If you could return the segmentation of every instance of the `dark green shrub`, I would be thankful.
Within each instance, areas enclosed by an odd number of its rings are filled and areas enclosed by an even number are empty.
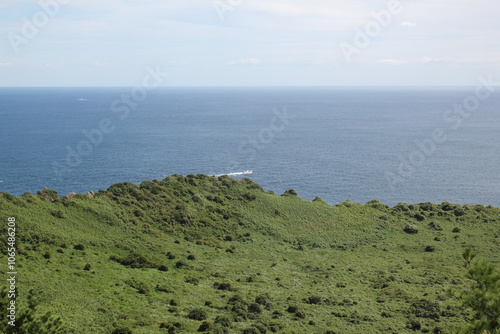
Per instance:
[[[455,209],[456,206],[448,202],[443,202],[440,206],[440,208],[444,211],[450,211],[454,209]]]
[[[188,277],[185,281],[187,283],[194,284],[192,285],[197,285],[199,284],[199,280],[196,278],[192,277]]]
[[[177,263],[176,261],[175,267],[179,269],[187,266],[187,264],[186,263],[182,261],[178,261]]]
[[[404,212],[409,211],[409,207],[408,204],[404,203],[399,203],[392,209],[396,212],[402,211]]]
[[[92,270],[91,269],[91,266],[88,262],[84,267],[83,270],[88,271]]]
[[[157,267],[157,266],[148,260],[148,259],[141,255],[133,252],[131,252],[127,257],[123,258],[116,257],[116,256],[111,259],[114,260],[125,266],[127,266],[133,268],[153,268]]]
[[[425,252],[433,252],[435,251],[435,247],[433,246],[426,246],[425,248]]]
[[[179,322],[174,322],[176,323],[161,323],[159,327],[161,329],[166,329],[168,334],[173,334],[177,333],[177,330],[180,330],[184,328],[184,326],[183,324]]]
[[[420,203],[419,206],[421,210],[428,211],[435,211],[437,210],[437,206],[429,202],[424,202],[426,203]]]
[[[257,196],[255,194],[251,193],[246,193],[242,196],[245,200],[252,201],[256,200]]]
[[[239,295],[235,295],[229,299],[229,303],[235,304],[236,303],[247,304],[245,300]]]
[[[409,320],[407,325],[407,329],[408,328],[414,331],[420,331],[422,328],[422,326],[420,322],[415,320]]]
[[[144,294],[149,294],[151,290],[150,286],[147,283],[141,282],[137,285],[136,289],[137,289],[139,293]]]
[[[413,217],[418,221],[422,221],[425,220],[425,216],[420,213],[416,213]]]
[[[323,299],[319,296],[311,296],[307,299],[307,303],[310,304],[320,304],[322,300]]]
[[[232,291],[233,289],[230,283],[223,283],[215,282],[213,286],[214,286],[215,289],[220,290]]]
[[[295,313],[295,316],[301,319],[303,319],[307,316],[306,315],[304,312],[300,311],[299,311]]]
[[[269,323],[268,328],[269,328],[271,332],[275,333],[278,332],[284,328],[284,326],[282,324],[273,322],[271,323]]]
[[[120,328],[118,328],[113,331],[112,334],[133,334],[132,330],[128,328],[124,327]]]
[[[85,250],[85,246],[82,244],[78,244],[73,247],[75,250]]]
[[[158,270],[161,271],[165,272],[168,271],[168,267],[166,265],[162,265],[158,267]]]
[[[255,303],[256,303],[263,306],[267,306],[270,302],[269,296],[267,295],[260,295],[255,298]]]
[[[215,323],[217,323],[221,325],[223,327],[231,327],[232,321],[229,317],[225,316],[217,316],[215,320]]]
[[[258,331],[262,334],[266,334],[267,332],[267,330],[265,326],[261,324],[254,324],[254,327],[257,328]]]
[[[381,210],[385,210],[389,208],[390,207],[386,205],[377,200],[371,200],[365,204],[368,206],[377,209]]]
[[[479,205],[474,205],[473,207],[476,212],[480,212],[485,211],[485,209],[484,205],[478,204]]]
[[[283,316],[283,313],[279,311],[274,311],[272,314],[272,318],[275,319],[277,319]]]
[[[146,283],[138,281],[134,279],[133,279],[125,281],[126,285],[127,284],[131,287],[137,290],[137,292],[141,293],[142,294],[149,294],[151,290],[150,286]]]
[[[187,317],[190,319],[195,320],[201,321],[207,319],[207,314],[205,310],[201,309],[195,309],[191,311],[190,311]]]
[[[253,303],[248,306],[248,311],[249,313],[260,314],[262,313],[262,309],[260,305],[256,303]]]
[[[429,300],[422,299],[413,303],[411,306],[411,312],[415,317],[431,319],[439,319],[441,314],[440,308],[438,303],[429,301]]]
[[[409,224],[407,225],[406,225],[404,229],[403,228],[404,232],[405,232],[409,234],[417,234],[418,232],[418,230],[417,226]]]
[[[289,189],[285,191],[281,196],[296,196],[298,195],[296,191],[293,189]]]
[[[207,199],[208,200],[214,202],[214,203],[223,204],[224,202],[223,198],[222,198],[218,196],[212,196],[210,195],[206,197]]]
[[[6,193],[2,193],[2,196],[7,200],[12,202],[13,201],[17,198],[16,197],[10,194]]]
[[[239,304],[234,304],[231,308],[231,312],[232,312],[237,322],[238,321],[244,320],[248,319],[248,312],[246,307],[244,306],[246,305],[241,304],[237,303]]]
[[[198,329],[198,332],[207,332],[211,334],[226,334],[229,332],[228,331],[218,324],[209,322],[210,321],[204,321],[200,326]]]
[[[212,325],[213,324],[207,321],[204,321],[200,326],[197,331],[200,332],[204,332],[208,331],[211,327]]]
[[[427,225],[432,229],[436,231],[441,231],[443,230],[441,226],[438,224],[434,222],[432,222]]]
[[[59,211],[55,211],[51,212],[51,215],[57,218],[63,219],[67,217],[65,215],[62,211],[58,210]]]
[[[174,292],[172,288],[166,285],[158,284],[157,284],[155,288],[156,291],[168,293],[172,293]]]

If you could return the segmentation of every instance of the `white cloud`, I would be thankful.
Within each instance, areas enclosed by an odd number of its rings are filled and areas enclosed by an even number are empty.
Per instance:
[[[376,62],[377,63],[389,64],[394,65],[401,65],[406,64],[409,62],[405,60],[393,59],[384,59]]]
[[[470,76],[487,68],[497,68],[500,63],[500,51],[495,42],[500,40],[500,22],[493,14],[498,6],[493,0],[426,0],[404,2],[404,15],[393,16],[390,25],[382,30],[379,36],[370,37],[371,44],[359,53],[359,63],[348,65],[338,53],[340,42],[353,42],[358,29],[363,30],[368,22],[373,21],[373,14],[387,9],[387,1],[345,0],[256,0],[246,1],[220,0],[233,8],[225,13],[225,22],[220,20],[211,0],[169,1],[159,0],[70,0],[32,42],[24,48],[18,59],[4,57],[0,62],[1,81],[23,85],[43,83],[50,85],[80,84],[79,80],[88,80],[85,84],[103,85],[136,84],[128,81],[128,73],[142,69],[144,64],[160,64],[165,67],[177,67],[182,74],[176,79],[181,85],[220,84],[301,84],[353,84],[369,82],[382,84],[400,79],[402,69],[430,84],[434,84],[436,73],[442,73],[442,80],[454,84],[467,81]],[[5,36],[10,32],[20,32],[23,15],[30,20],[40,8],[38,0],[0,0],[0,12],[6,14],[0,26],[0,35]],[[30,76],[17,74],[9,69],[30,66]],[[7,38],[0,38],[0,50],[9,50],[10,46]],[[368,72],[355,67],[370,64]],[[293,66],[301,74],[291,74],[289,68]],[[264,66],[267,71],[253,71]],[[346,75],[336,75],[333,70]]]
[[[243,58],[245,59],[240,59],[235,61],[231,61],[226,64],[228,65],[257,65],[262,64],[262,61],[260,59],[256,58]]]
[[[410,27],[416,27],[417,25],[416,23],[407,21],[402,22],[400,24],[401,26]]]

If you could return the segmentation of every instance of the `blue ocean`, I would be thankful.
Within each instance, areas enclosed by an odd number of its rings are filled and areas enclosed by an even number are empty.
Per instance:
[[[118,182],[139,183],[144,180],[160,179],[173,174],[230,174],[237,178],[249,177],[277,195],[293,187],[303,199],[310,200],[318,195],[331,205],[348,200],[363,203],[375,198],[387,204],[428,202],[479,203],[500,206],[500,90],[482,87],[478,95],[477,87],[445,88],[419,88],[252,87],[163,87],[148,91],[128,87],[109,88],[0,88],[0,191],[18,195],[47,187],[60,193],[98,191]],[[240,175],[250,169],[252,174]]]

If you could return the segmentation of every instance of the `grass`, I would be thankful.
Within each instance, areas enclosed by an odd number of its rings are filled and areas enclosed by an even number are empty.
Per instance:
[[[8,217],[17,217],[19,303],[23,303],[30,287],[35,289],[42,309],[62,318],[65,333],[112,333],[120,328],[128,328],[134,333],[196,333],[199,329],[207,333],[403,333],[418,332],[453,333],[463,327],[471,315],[449,291],[462,291],[469,286],[461,260],[462,249],[470,247],[489,261],[498,263],[500,209],[480,205],[430,204],[401,204],[391,208],[374,200],[364,205],[347,201],[332,207],[319,200],[311,202],[303,200],[292,192],[279,196],[264,192],[261,187],[247,178],[239,181],[226,177],[215,178],[203,175],[174,175],[163,180],[145,181],[140,186],[128,183],[114,185],[92,197],[82,194],[66,200],[50,190],[18,197],[0,193],[0,220],[6,223]],[[413,225],[419,232],[411,235],[403,231],[407,225]]]

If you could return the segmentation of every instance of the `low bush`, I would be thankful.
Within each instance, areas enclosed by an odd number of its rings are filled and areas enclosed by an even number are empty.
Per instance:
[[[190,319],[195,320],[201,321],[207,319],[207,313],[205,310],[201,309],[198,308],[190,311],[187,317]]]

